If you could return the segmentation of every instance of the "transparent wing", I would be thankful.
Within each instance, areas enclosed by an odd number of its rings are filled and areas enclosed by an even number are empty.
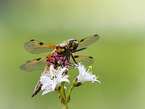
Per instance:
[[[42,53],[49,52],[53,51],[56,47],[56,45],[52,44],[48,44],[35,40],[29,40],[31,41],[27,41],[24,45],[24,48],[29,52],[33,54],[37,54]]]
[[[44,69],[46,66],[46,60],[49,59],[47,58],[51,56],[51,54],[44,57],[40,58],[39,58],[29,61],[22,65],[20,67],[21,70],[28,71],[28,72],[31,71]]]
[[[90,45],[97,41],[100,37],[98,34],[97,34],[84,38],[80,40],[79,39],[79,44],[78,49],[83,48],[85,48]]]
[[[77,63],[80,62],[86,66],[91,65],[94,61],[93,57],[89,56],[82,56],[74,55],[74,59],[75,59]],[[70,62],[73,63],[74,63],[73,59],[71,57]]]

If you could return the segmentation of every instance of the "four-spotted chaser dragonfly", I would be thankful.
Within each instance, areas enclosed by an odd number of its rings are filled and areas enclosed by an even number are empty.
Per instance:
[[[72,64],[73,63],[77,64],[77,62],[82,62],[82,64],[87,65],[88,65],[92,64],[94,60],[93,57],[89,56],[85,56],[73,55],[73,53],[86,49],[86,47],[97,41],[99,38],[100,37],[96,34],[82,39],[80,40],[70,39],[66,42],[58,45],[44,43],[36,40],[31,40],[27,41],[24,45],[24,48],[29,52],[33,54],[38,54],[47,52],[51,52],[52,50],[52,53],[48,55],[41,58],[39,58],[29,61],[24,64],[20,66],[20,69],[26,71],[31,71],[43,69],[46,67],[46,62],[48,58],[49,57],[53,56],[53,53],[56,52],[60,55],[61,55],[66,58],[64,60],[68,59],[67,60]]]

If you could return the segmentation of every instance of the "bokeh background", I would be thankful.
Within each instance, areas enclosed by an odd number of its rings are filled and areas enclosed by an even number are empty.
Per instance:
[[[71,38],[80,39],[96,33],[100,34],[100,39],[86,50],[78,53],[79,54],[94,56],[95,60],[93,64],[93,74],[99,75],[99,79],[103,84],[96,83],[92,84],[88,82],[81,86],[73,90],[71,101],[69,104],[69,109],[141,109],[145,109],[145,11],[145,0],[0,0],[0,72],[0,109],[43,109],[41,108],[49,109],[62,109],[60,102],[59,104],[58,94],[54,92],[41,96],[42,90],[38,95],[33,98],[31,98],[34,88],[41,75],[42,71],[25,72],[20,70],[19,66],[29,60],[44,56],[47,54],[33,55],[24,50],[23,44],[30,39],[35,39],[47,43],[51,43],[58,44]],[[69,73],[71,77],[71,81],[78,74],[77,70],[71,70]]]

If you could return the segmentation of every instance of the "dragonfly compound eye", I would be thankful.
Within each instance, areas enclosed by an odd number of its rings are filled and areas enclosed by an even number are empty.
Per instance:
[[[74,50],[78,47],[78,43],[79,44],[77,40],[71,39],[69,39],[67,44],[69,48],[70,48]]]
[[[69,39],[67,43],[68,47],[71,48],[73,43],[74,39]]]
[[[72,46],[74,50],[77,49],[77,48],[79,44],[80,43],[76,40],[74,40],[72,44]]]

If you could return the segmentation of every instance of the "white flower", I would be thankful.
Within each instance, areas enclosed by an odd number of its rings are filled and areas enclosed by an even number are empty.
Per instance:
[[[87,81],[92,81],[93,84],[95,80],[96,81],[100,83],[102,83],[98,80],[97,79],[99,76],[96,77],[96,76],[91,73],[93,72],[89,70],[93,68],[90,66],[89,67],[88,71],[85,70],[87,69],[83,66],[85,65],[82,65],[80,62],[78,66],[79,67],[77,67],[79,71],[79,75],[75,78],[77,78],[77,83],[79,83],[80,81],[81,84]]]
[[[41,89],[46,91],[43,91],[42,95],[43,95],[52,91],[54,91],[53,87],[52,89],[52,84],[50,84],[54,81],[52,80],[48,77],[45,75],[40,77],[42,78],[40,80],[43,85],[42,85]]]
[[[58,69],[54,69],[54,66],[52,65],[51,64],[49,72],[48,70],[46,75],[45,73],[46,71],[44,71],[42,77],[41,75],[40,80],[42,83],[42,88],[40,89],[45,90],[42,94],[43,95],[50,92],[55,90],[56,89],[60,86],[61,86],[61,82],[66,82],[70,83],[70,82],[67,78],[70,76],[63,74],[66,70],[69,70],[66,68],[58,67]]]

